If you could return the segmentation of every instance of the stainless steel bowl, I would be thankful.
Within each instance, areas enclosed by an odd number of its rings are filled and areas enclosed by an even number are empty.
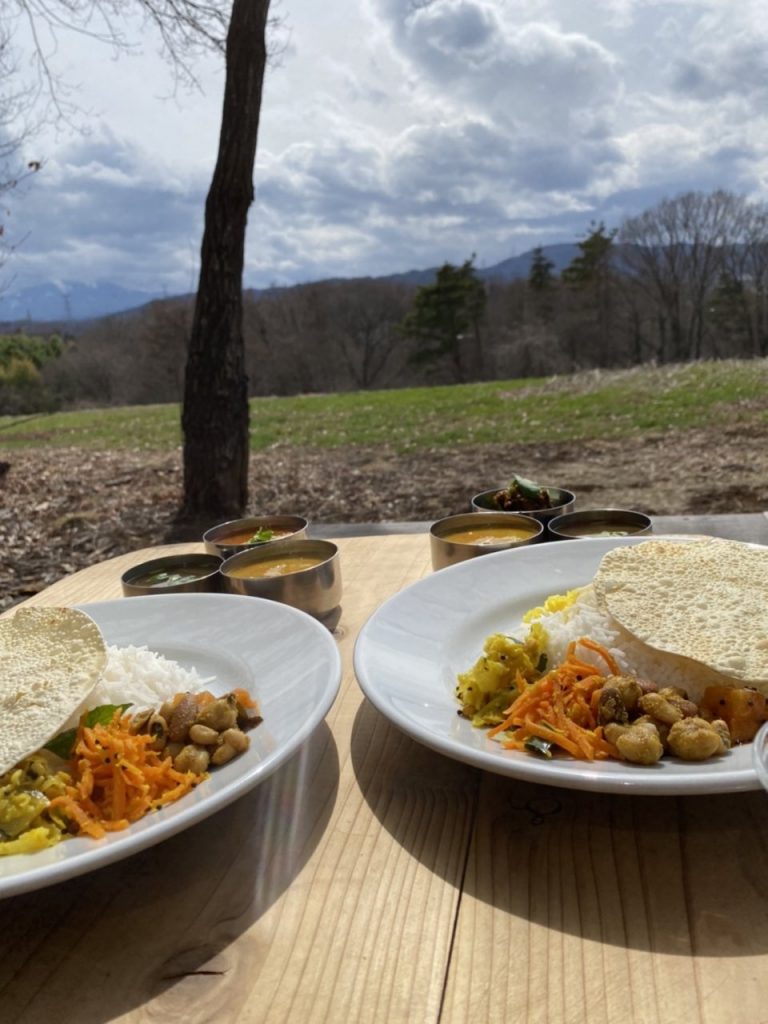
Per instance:
[[[511,512],[505,514],[522,514],[536,519],[546,524],[556,517],[570,512],[574,509],[576,499],[574,493],[567,489],[556,487],[544,487],[548,493],[552,507],[539,510],[527,510],[521,513]],[[501,511],[494,502],[495,494],[504,489],[504,485],[490,490],[484,491],[474,496],[471,501],[472,511],[485,513]]]
[[[218,592],[220,588],[219,568],[222,564],[222,559],[216,555],[199,553],[185,554],[180,553],[161,557],[144,562],[129,569],[122,575],[121,582],[124,596],[141,596],[159,594],[209,592]],[[196,579],[183,582],[172,582],[173,575],[183,574],[184,569],[200,574]],[[155,577],[156,582],[150,582],[150,577]]]
[[[303,517],[296,515],[265,515],[247,517],[218,524],[205,532],[203,536],[206,551],[226,558],[241,551],[252,550],[257,547],[291,539],[304,539],[307,534],[308,521]],[[245,532],[255,535],[261,529],[266,529],[283,532],[288,531],[287,535],[255,544],[250,544],[246,541],[238,542],[231,538]]]
[[[547,530],[553,539],[581,539],[589,537],[603,537],[647,534],[652,531],[652,522],[649,516],[638,511],[612,508],[582,510],[563,515],[549,521]]]
[[[486,554],[526,545],[538,541],[544,532],[544,525],[538,520],[520,513],[496,512],[481,516],[473,512],[449,516],[436,522],[430,527],[430,545],[433,570],[437,570],[464,560]],[[508,528],[526,530],[527,537],[506,539],[499,537],[498,541],[486,542],[459,541],[451,537],[469,530],[476,534],[486,529],[490,532],[497,528]]]
[[[335,628],[341,613],[342,583],[338,548],[333,542],[319,539],[291,539],[267,544],[238,553],[225,560],[221,567],[222,586],[225,592],[249,596],[256,596],[285,603],[308,613],[322,622],[331,629]],[[316,559],[318,563],[311,567],[274,576],[233,576],[232,570],[245,568],[278,559],[287,562],[296,557]]]

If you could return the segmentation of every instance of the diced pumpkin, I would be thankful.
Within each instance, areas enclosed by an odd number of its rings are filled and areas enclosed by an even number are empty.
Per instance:
[[[699,707],[709,719],[722,718],[728,726],[733,743],[743,743],[751,741],[766,718],[766,698],[756,690],[748,688],[733,688],[714,686],[706,689]]]

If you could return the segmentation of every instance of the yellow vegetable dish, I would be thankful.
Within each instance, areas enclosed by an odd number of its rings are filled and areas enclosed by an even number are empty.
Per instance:
[[[455,693],[462,706],[460,712],[478,727],[489,726],[501,723],[504,719],[504,712],[518,692],[517,682],[521,677],[527,682],[532,682],[539,677],[545,666],[544,648],[547,640],[546,633],[539,624],[533,623],[523,642],[505,634],[493,634],[486,639],[483,646],[483,653],[470,670],[459,675]]]
[[[55,770],[44,754],[34,754],[0,777],[0,856],[33,852],[55,844],[68,833],[67,821],[48,810],[49,802],[56,797],[63,796],[71,779],[66,772]]]

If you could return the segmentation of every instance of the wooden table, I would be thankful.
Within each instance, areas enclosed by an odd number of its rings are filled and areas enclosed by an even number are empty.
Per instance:
[[[325,722],[292,760],[248,795],[197,826],[123,862],[56,886],[0,903],[0,1022],[98,1024],[109,1021],[244,1024],[248,1022],[476,1022],[568,1024],[757,1024],[768,1020],[768,800],[764,792],[696,798],[611,796],[534,786],[479,771],[428,751],[399,732],[365,701],[352,674],[352,649],[359,627],[384,598],[430,571],[428,543],[423,533],[343,538],[344,612],[338,634],[345,669],[341,691]],[[28,604],[71,603],[118,597],[120,572],[146,557],[146,551],[85,569],[36,596]],[[768,520],[758,517],[715,517],[718,533],[768,541]],[[700,533],[704,520],[663,523]]]

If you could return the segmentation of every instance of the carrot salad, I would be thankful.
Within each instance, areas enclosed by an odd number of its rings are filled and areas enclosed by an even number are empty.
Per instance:
[[[148,813],[174,801],[187,793],[205,776],[189,771],[183,772],[174,768],[170,757],[151,749],[154,739],[152,735],[131,732],[131,716],[117,713],[110,723],[87,726],[81,721],[77,734],[70,770],[72,781],[65,793],[50,801],[49,808],[55,815],[57,810],[77,826],[78,834],[101,839],[107,832],[122,830]]]
[[[597,721],[597,699],[607,674],[620,674],[620,669],[607,649],[598,643],[585,637],[570,644],[563,662],[534,682],[528,682],[519,671],[516,681],[518,695],[505,711],[505,720],[488,732],[491,737],[503,734],[502,743],[506,748],[524,750],[535,738],[556,745],[574,757],[591,761],[619,757],[616,747],[605,738],[603,728]],[[599,655],[605,665],[605,672],[580,659],[576,653],[579,645]]]

